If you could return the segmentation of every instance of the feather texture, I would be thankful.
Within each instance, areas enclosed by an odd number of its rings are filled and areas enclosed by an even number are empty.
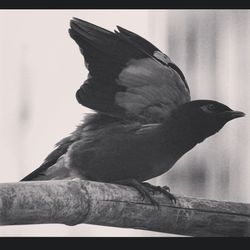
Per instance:
[[[182,104],[190,101],[190,96],[189,89],[184,76],[180,70],[170,59],[170,58],[145,39],[134,33],[118,26],[118,31],[111,32],[90,23],[74,18],[70,24],[71,28],[69,32],[71,36],[79,46],[85,60],[89,73],[88,78],[76,93],[77,101],[83,105],[108,115],[139,121],[143,123],[161,122],[168,113]]]

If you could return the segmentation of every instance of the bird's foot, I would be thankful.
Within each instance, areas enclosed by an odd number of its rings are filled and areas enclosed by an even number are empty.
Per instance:
[[[139,182],[135,179],[127,179],[125,180],[116,181],[115,183],[123,185],[131,186],[135,188],[141,194],[143,198],[143,201],[145,198],[149,199],[152,204],[153,205],[158,207],[159,209],[159,203],[154,199],[150,193],[150,192],[154,194],[156,190],[157,191],[164,193],[172,202],[175,202],[176,200],[174,196],[169,192],[170,190],[168,187],[164,188],[165,187],[155,186],[145,182],[141,183]]]
[[[166,196],[174,203],[176,203],[176,199],[174,195],[170,193],[170,188],[167,186],[162,186],[164,187],[159,186],[155,186],[147,182],[143,182],[142,185],[143,185],[149,189],[154,195],[157,191],[161,193],[162,193]]]
[[[139,182],[135,179],[128,179],[124,180],[116,181],[115,183],[128,186],[132,186],[133,187],[142,195],[143,199],[148,198],[152,204],[153,205],[158,207],[159,209],[159,203],[153,198],[148,189],[148,188],[141,183]]]

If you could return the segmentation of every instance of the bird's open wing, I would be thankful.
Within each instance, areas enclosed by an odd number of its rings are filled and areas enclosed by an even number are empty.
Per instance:
[[[188,86],[184,76],[180,69],[164,54],[152,44],[143,38],[129,31],[117,26],[118,31],[112,32],[76,18],[73,18],[70,23],[69,33],[79,46],[80,50],[84,57],[86,66],[90,72],[88,78],[75,94],[79,103],[94,110],[105,113],[109,115],[139,120],[145,123],[160,122],[166,115],[169,111],[186,102],[190,101],[190,94]]]

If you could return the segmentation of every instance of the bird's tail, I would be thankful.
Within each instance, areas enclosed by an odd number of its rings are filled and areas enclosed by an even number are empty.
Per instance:
[[[19,181],[31,181],[50,180],[54,180],[67,179],[71,177],[71,171],[66,166],[65,162],[64,157],[60,157],[56,163],[48,167],[47,167],[43,164],[42,166],[38,168],[34,171]]]
[[[66,168],[65,154],[73,141],[72,137],[70,136],[64,138],[56,144],[56,148],[48,155],[42,165],[29,174],[20,181],[24,181],[43,180],[49,180],[54,179],[58,176],[60,179],[65,176],[69,175],[69,169]]]

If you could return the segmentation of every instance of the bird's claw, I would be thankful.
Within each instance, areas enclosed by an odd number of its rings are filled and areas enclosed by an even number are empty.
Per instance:
[[[155,186],[149,183],[145,182],[141,183],[146,187],[150,189],[154,195],[156,190],[157,193],[157,191],[164,194],[166,196],[174,203],[176,203],[176,199],[174,195],[170,193],[170,188],[167,186],[162,186],[164,187],[159,186]]]
[[[141,183],[134,179],[127,179],[125,180],[116,181],[117,184],[119,184],[131,186],[135,188],[141,195],[142,196],[142,200],[149,199],[152,205],[157,207],[158,209],[159,207],[159,203],[154,199],[150,193],[150,191],[153,191],[154,194],[154,190],[151,188],[149,191],[150,186],[152,186],[151,184],[147,183]]]
[[[163,193],[175,204],[176,204],[176,199],[174,195],[172,194],[167,190],[163,188],[162,189]]]
[[[170,202],[176,203],[176,199],[173,194],[170,193],[170,188],[166,186],[162,187],[158,186],[155,186],[149,183],[145,182],[141,183],[134,179],[128,179],[126,180],[118,181],[115,183],[119,184],[131,186],[135,188],[141,195],[143,200],[145,200],[145,198],[149,199],[152,205],[157,207],[159,210],[159,203],[154,199],[150,193],[151,193],[154,195],[157,191],[164,194],[166,196],[172,201]]]
[[[170,188],[167,186],[163,186],[162,188],[166,190],[166,191],[170,193]]]

